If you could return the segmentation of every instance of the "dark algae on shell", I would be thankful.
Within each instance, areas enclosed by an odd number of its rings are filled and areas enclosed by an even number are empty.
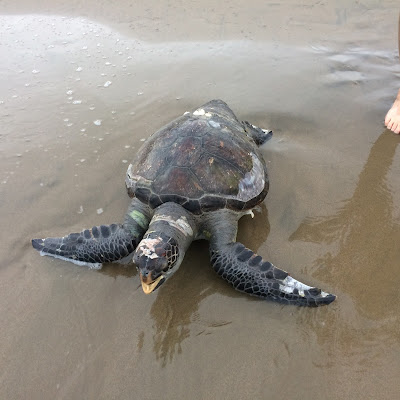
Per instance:
[[[246,134],[243,126],[236,118],[233,113],[225,110],[221,101],[214,101],[205,105],[193,113],[186,113],[151,136],[142,148],[136,159],[128,169],[132,178],[129,185],[133,185],[140,193],[131,193],[152,206],[171,201],[176,201],[177,195],[181,205],[191,212],[198,213],[227,207],[234,210],[250,209],[263,200],[268,191],[269,184],[267,170],[261,156],[252,139]]]

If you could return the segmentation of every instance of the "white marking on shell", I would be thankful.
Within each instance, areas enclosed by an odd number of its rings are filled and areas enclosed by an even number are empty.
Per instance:
[[[193,115],[198,116],[203,116],[203,115],[209,118],[210,117],[212,117],[212,113],[208,112],[205,112],[205,110],[201,108],[196,110],[193,113]]]
[[[135,183],[139,181],[144,183],[148,183],[148,185],[151,181],[146,179],[142,176],[138,175],[135,175],[132,170],[133,170],[133,166],[134,165],[130,164],[127,169],[126,177],[127,179],[127,184],[129,181],[130,187],[133,187]]]
[[[186,236],[193,236],[193,231],[185,216],[182,216],[176,220],[174,220],[171,216],[162,214],[160,215],[153,216],[152,223],[156,221],[164,221],[168,223],[171,226],[177,229],[181,232]]]
[[[193,115],[200,116],[205,114],[205,113],[204,109],[200,109],[202,108],[195,110],[193,113]]]
[[[186,113],[185,111],[183,115],[187,115],[191,113],[188,111],[186,111]]]
[[[153,259],[155,258],[159,258],[159,257],[155,252],[155,246],[161,242],[162,242],[162,238],[160,237],[156,237],[158,238],[150,239],[152,238],[143,239],[140,243],[138,247],[140,251],[142,251],[143,254],[149,258]]]
[[[246,173],[244,177],[240,180],[239,185],[239,191],[237,196],[239,200],[246,202],[260,194],[264,188],[265,184],[264,175],[264,171],[263,166],[259,159],[255,154],[251,153],[253,164],[252,170]]]
[[[211,126],[218,129],[219,127],[220,129],[220,124],[218,122],[211,120],[209,122],[210,126]]]

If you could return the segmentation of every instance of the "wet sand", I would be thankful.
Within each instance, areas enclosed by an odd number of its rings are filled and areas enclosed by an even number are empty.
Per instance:
[[[0,215],[3,231],[0,249],[0,399],[262,399],[391,399],[399,397],[400,351],[400,244],[400,138],[384,129],[383,120],[400,86],[400,68],[397,45],[398,1],[332,1],[330,5],[305,1],[301,7],[295,2],[231,2],[226,7],[212,2],[149,2],[134,6],[129,3],[55,1],[51,6],[37,5],[32,1],[6,2],[0,4],[0,166]],[[280,305],[244,296],[218,278],[209,265],[206,242],[193,243],[178,273],[153,295],[144,296],[134,267],[110,265],[97,272],[39,255],[31,248],[30,238],[61,235],[98,224],[120,222],[129,202],[124,186],[125,168],[146,138],[163,124],[213,98],[223,98],[240,118],[274,131],[274,138],[261,149],[270,170],[271,189],[256,219],[246,217],[241,221],[239,239],[299,280],[336,294],[339,299],[327,307],[308,309]]]

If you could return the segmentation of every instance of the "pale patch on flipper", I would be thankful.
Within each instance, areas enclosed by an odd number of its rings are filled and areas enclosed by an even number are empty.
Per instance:
[[[90,269],[99,270],[102,268],[102,263],[90,263],[69,258],[58,255],[47,253],[42,250],[38,253],[42,256],[48,256],[66,261],[67,261],[80,266],[86,266],[90,268]]]
[[[285,293],[292,294],[295,288],[296,289],[298,290],[298,295],[302,297],[306,297],[304,291],[307,290],[313,289],[313,287],[307,285],[300,282],[288,275],[283,281],[282,279],[282,284],[279,285],[281,291]],[[319,295],[319,296],[324,297],[328,296],[329,294],[325,292],[321,291]]]
[[[152,218],[152,223],[156,221],[164,221],[168,223],[171,226],[177,229],[181,232],[186,236],[193,236],[193,231],[185,216],[182,216],[176,220],[174,220],[171,216],[167,215],[157,215]]]
[[[258,157],[251,153],[253,164],[252,170],[246,173],[244,178],[241,179],[239,183],[239,191],[237,197],[240,200],[246,202],[260,194],[264,188],[265,184],[264,175],[264,171],[263,166]]]

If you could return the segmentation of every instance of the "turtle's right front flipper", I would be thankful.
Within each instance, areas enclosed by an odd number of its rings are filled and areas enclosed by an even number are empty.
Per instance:
[[[100,269],[103,262],[110,262],[122,259],[132,253],[135,249],[137,244],[140,239],[133,237],[131,233],[121,225],[112,224],[108,226],[104,225],[100,226],[95,226],[91,229],[87,229],[79,233],[72,233],[66,236],[58,238],[32,239],[32,244],[35,249],[40,251],[41,255],[46,255],[65,260],[80,265],[86,265],[91,268]]]
[[[235,289],[247,293],[251,295],[270,299],[289,304],[308,306],[316,306],[328,304],[335,300],[336,296],[324,292],[319,289],[306,285],[294,279],[286,272],[279,269],[269,262],[262,260],[262,257],[255,254],[252,250],[248,249],[240,243],[234,242],[223,244],[217,242],[211,244],[210,250],[211,260],[214,270],[224,279],[234,286]]]
[[[125,216],[124,224],[118,224],[96,226],[91,229],[86,229],[79,233],[72,233],[66,236],[57,238],[36,239],[32,239],[32,246],[41,253],[40,254],[62,259],[80,265],[86,265],[91,268],[100,269],[103,263],[108,262],[119,261],[132,254],[137,246],[146,230],[152,215],[151,209],[134,198]]]

